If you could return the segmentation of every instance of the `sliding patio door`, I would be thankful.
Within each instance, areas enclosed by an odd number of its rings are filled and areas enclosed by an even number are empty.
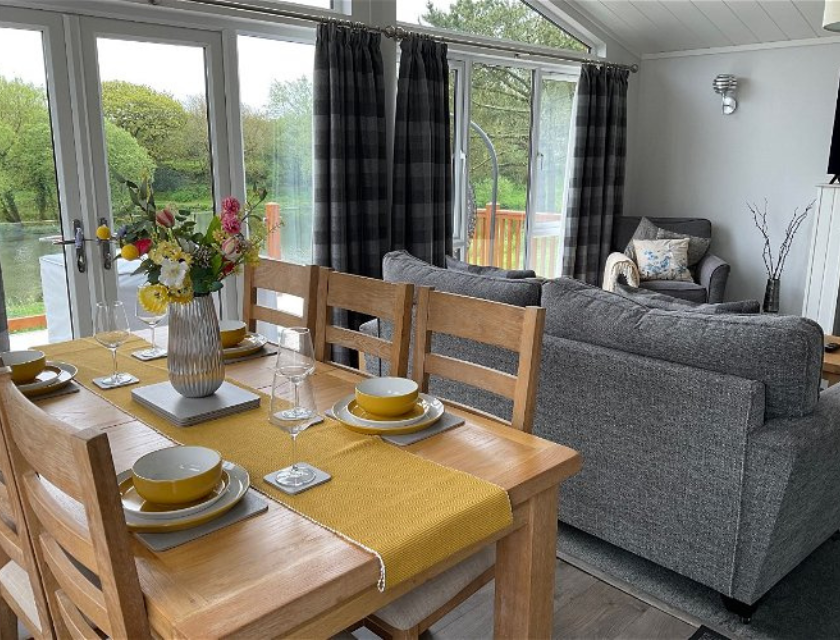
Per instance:
[[[90,276],[97,268],[92,264],[89,243],[73,244],[77,234],[93,237],[93,220],[82,203],[76,170],[76,149],[64,30],[61,17],[51,13],[6,7],[0,16],[0,256],[5,292],[5,310],[8,318],[11,349],[24,349],[34,345],[69,339],[90,332]]]
[[[84,89],[89,127],[91,177],[98,223],[117,229],[135,219],[139,212],[130,199],[124,180],[138,183],[145,178],[151,179],[158,208],[168,205],[194,218],[197,230],[205,229],[224,197],[232,193],[224,83],[222,35],[217,32],[140,24],[122,21],[82,18],[78,24],[84,70]],[[133,273],[140,261],[104,260],[102,281],[97,296],[122,299],[131,315],[135,305],[137,287],[146,279]],[[222,316],[237,316],[235,281],[230,279],[219,296]],[[143,324],[131,317],[132,328],[143,328]]]

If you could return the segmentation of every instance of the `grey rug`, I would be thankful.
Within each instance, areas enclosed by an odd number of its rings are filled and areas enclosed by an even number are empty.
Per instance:
[[[559,558],[652,605],[694,624],[701,624],[730,638],[749,640],[780,640],[785,639],[832,640],[840,638],[840,541],[829,540],[789,574],[766,595],[748,626],[741,623],[739,618],[725,610],[717,593],[708,588],[572,527],[561,524],[557,547]]]

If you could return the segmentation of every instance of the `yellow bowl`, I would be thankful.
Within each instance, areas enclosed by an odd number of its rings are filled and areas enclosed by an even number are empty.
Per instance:
[[[364,409],[373,414],[388,417],[400,416],[410,411],[417,401],[419,390],[417,383],[409,379],[393,377],[370,378],[356,385],[355,392],[356,401]]]
[[[220,480],[222,471],[222,457],[216,450],[198,446],[177,446],[152,452],[143,456],[135,462],[132,471],[135,488],[142,498],[151,502],[161,504],[177,504],[195,501],[210,493]]]
[[[33,381],[44,369],[46,365],[46,356],[42,351],[32,350],[26,350],[22,351],[11,351],[0,354],[3,364],[10,367],[12,371],[11,375],[12,381],[16,384],[24,384]]]
[[[219,322],[222,348],[230,348],[235,346],[244,340],[247,334],[247,327],[244,322],[232,320]]]

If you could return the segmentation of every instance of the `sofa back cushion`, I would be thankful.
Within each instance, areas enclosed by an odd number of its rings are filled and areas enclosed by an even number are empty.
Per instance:
[[[490,277],[461,271],[436,267],[425,262],[404,251],[395,251],[386,254],[383,260],[383,279],[387,281],[409,283],[421,286],[430,286],[441,291],[501,302],[518,306],[539,306],[541,297],[541,284],[537,282]]]
[[[818,402],[823,354],[823,335],[819,325],[808,319],[792,316],[758,315],[710,315],[648,308],[633,301],[571,279],[559,278],[543,286],[542,304],[547,308],[546,334],[759,381],[765,385],[765,417],[800,417],[810,414]]]

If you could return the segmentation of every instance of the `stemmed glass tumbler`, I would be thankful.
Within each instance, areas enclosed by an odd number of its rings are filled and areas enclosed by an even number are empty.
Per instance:
[[[128,318],[123,303],[119,301],[113,302],[97,302],[94,317],[94,338],[102,345],[111,350],[113,359],[113,374],[102,381],[106,386],[118,386],[126,382],[130,377],[126,374],[119,373],[117,362],[117,349],[129,339],[130,335]]]
[[[135,314],[138,319],[149,327],[151,332],[151,346],[138,354],[145,358],[154,358],[164,355],[165,350],[157,346],[155,338],[155,329],[166,316],[168,310],[165,308],[159,313],[150,311],[142,304],[138,295],[136,301],[136,310]],[[138,294],[142,288],[150,285],[144,285],[138,289]]]
[[[315,477],[315,473],[310,469],[297,464],[296,441],[297,435],[311,425],[317,416],[312,397],[311,390],[307,389],[308,393],[301,394],[301,387],[315,370],[314,352],[310,332],[307,328],[285,328],[278,338],[278,353],[272,389],[270,413],[270,422],[289,433],[292,438],[292,465],[280,471],[276,477],[277,482],[285,486],[296,487],[311,482]],[[286,390],[290,382],[293,388],[294,405],[289,408]]]

